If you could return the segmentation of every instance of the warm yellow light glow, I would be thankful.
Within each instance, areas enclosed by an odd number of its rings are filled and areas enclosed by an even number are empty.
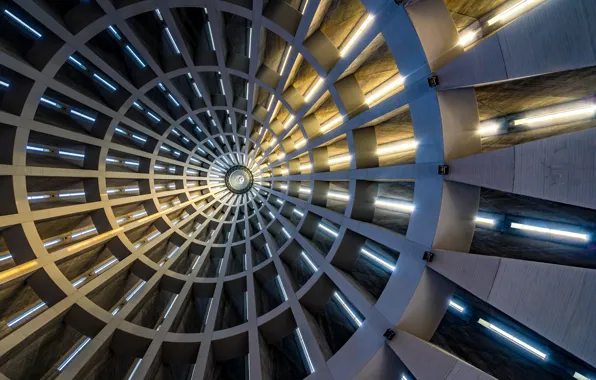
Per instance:
[[[294,115],[290,115],[290,117],[285,121],[283,126],[284,128],[284,130],[288,128],[294,120]]]
[[[0,272],[0,283],[5,283],[20,276],[24,275],[31,272],[39,267],[40,265],[38,260],[32,260],[7,270]]]
[[[528,125],[541,123],[548,122],[556,122],[569,121],[576,118],[579,119],[585,118],[593,116],[596,111],[596,105],[591,105],[591,106],[574,109],[550,114],[541,116],[519,119],[514,121],[514,125]]]
[[[304,98],[306,102],[309,102],[316,91],[321,85],[323,83],[323,79],[321,78],[319,78],[314,85],[307,93]]]
[[[519,13],[523,12],[529,6],[533,4],[537,0],[522,0],[517,3],[511,7],[492,18],[488,20],[487,24],[490,26],[496,23],[510,18],[515,15],[519,15]]]
[[[340,54],[342,57],[346,55],[353,45],[368,26],[373,20],[375,16],[369,15],[368,15],[364,22],[363,22],[357,30],[348,41],[341,50]]]
[[[366,102],[369,106],[375,103],[399,87],[403,85],[404,79],[400,74],[387,81],[379,86],[369,93],[366,97]]]
[[[500,126],[500,124],[495,122],[490,122],[486,123],[482,123],[478,129],[476,133],[482,136],[488,136],[496,134],[499,130]]]
[[[306,140],[303,138],[300,139],[295,141],[294,144],[296,149],[297,149],[305,145],[306,144]]]
[[[410,140],[397,141],[395,142],[380,145],[377,150],[377,155],[382,156],[380,155],[385,155],[392,154],[405,151],[415,150],[419,142],[410,139]]]
[[[474,41],[478,38],[478,35],[481,30],[482,29],[478,29],[473,31],[472,31],[465,34],[459,38],[458,45],[465,47]]]
[[[300,170],[303,171],[310,170],[312,168],[312,164],[310,163],[305,163],[300,165]]]
[[[330,157],[329,156],[328,163],[330,165],[336,165],[344,163],[351,161],[352,156],[350,155],[352,154],[341,154],[343,155],[338,155]]]
[[[283,61],[280,71],[280,76],[283,76],[284,71],[290,55],[292,47],[290,45],[289,47]]]
[[[321,132],[325,133],[329,130],[337,126],[343,122],[343,115],[339,115],[329,120],[322,125],[320,131],[321,129]]]

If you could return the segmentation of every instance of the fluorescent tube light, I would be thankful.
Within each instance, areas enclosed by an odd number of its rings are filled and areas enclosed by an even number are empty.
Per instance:
[[[547,228],[518,223],[511,223],[511,228],[516,229],[528,231],[535,232],[557,236],[565,237],[587,241],[589,240],[589,234],[578,233],[567,231]]]
[[[333,294],[334,297],[347,312],[352,319],[357,325],[359,328],[362,324],[362,322],[360,319],[348,305],[344,300],[339,294],[336,290]]]
[[[368,26],[372,21],[375,17],[371,15],[368,15],[364,22],[363,22],[357,30],[348,41],[340,51],[340,56],[344,57],[358,39],[363,32]]]
[[[498,327],[482,319],[478,319],[478,323],[492,331],[493,331],[522,348],[537,356],[543,360],[546,360],[547,354],[542,352],[516,337],[512,335]]]

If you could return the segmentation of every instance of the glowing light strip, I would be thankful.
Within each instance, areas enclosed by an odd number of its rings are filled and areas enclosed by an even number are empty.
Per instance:
[[[62,151],[61,150],[57,152],[59,153],[57,154],[61,155],[73,157],[80,158],[84,158],[85,156],[85,154],[77,153],[74,152]]]
[[[481,32],[481,29],[476,29],[476,30],[468,32],[459,38],[458,43],[460,46],[464,47],[468,45],[477,39],[478,37],[479,32]]]
[[[52,106],[56,108],[62,108],[61,105],[60,105],[56,102],[44,97],[41,97],[40,100],[41,102]]]
[[[387,208],[407,213],[411,213],[415,210],[415,206],[408,202],[401,201],[397,201],[385,198],[376,198],[375,202],[375,206],[378,206]]]
[[[517,13],[521,13],[526,7],[532,4],[536,0],[522,0],[516,4],[492,18],[488,20],[487,24],[490,26],[495,24]]]
[[[172,103],[177,107],[180,107],[180,105],[176,99],[174,98],[172,94],[168,93],[167,96]]]
[[[146,114],[151,118],[157,122],[160,122],[161,120],[161,119],[152,113],[153,112],[147,111]]]
[[[125,48],[134,59],[141,68],[145,68],[146,66],[146,64],[144,62],[129,45],[126,45]]]
[[[207,322],[210,312],[213,300],[213,298],[210,298],[209,304],[208,306],[207,313],[206,313],[204,321],[204,322],[206,326]]]
[[[41,302],[35,306],[19,316],[12,320],[7,323],[7,327],[11,327],[17,324],[21,321],[37,311],[46,305],[45,302]]]
[[[134,376],[135,373],[140,365],[142,361],[142,358],[139,358],[137,362],[132,371],[129,377],[128,376],[128,380],[132,380]]]
[[[3,88],[8,88],[10,87],[10,83],[7,82],[3,80],[0,80],[0,86],[5,87]]]
[[[577,233],[561,230],[547,228],[518,223],[511,223],[511,228],[516,229],[554,235],[557,236],[567,237],[581,240],[588,241],[590,236],[587,234]]]
[[[223,81],[221,77],[221,72],[220,75],[219,82],[223,97],[224,96],[226,95],[225,92]]]
[[[375,103],[387,95],[394,90],[403,85],[405,79],[401,75],[397,75],[397,76],[382,84],[369,93],[365,98],[366,102],[369,106]]]
[[[165,27],[164,29],[169,40],[176,53],[176,54],[180,54],[180,51],[168,27]]]
[[[351,48],[352,46],[358,39],[363,32],[368,26],[372,21],[375,17],[372,15],[368,15],[364,22],[361,25],[340,51],[340,56],[344,57]]]
[[[391,154],[406,151],[414,150],[417,148],[418,142],[414,140],[409,140],[405,141],[398,141],[390,143],[379,145],[376,152],[378,156]]]
[[[333,295],[334,297],[348,313],[357,325],[359,328],[362,324],[362,321],[358,317],[351,309],[339,294],[336,290]]]
[[[547,354],[542,352],[523,341],[514,336],[510,334],[498,327],[482,319],[478,319],[478,323],[492,331],[493,331],[510,341],[533,354],[539,357],[543,360],[546,360]]]
[[[138,292],[143,286],[146,282],[147,281],[142,281],[126,298],[125,300],[128,302]]]
[[[279,275],[275,277],[276,278],[278,285],[282,293],[284,301],[286,301],[288,300],[286,292],[281,281],[281,279]]]
[[[296,331],[303,351],[307,360],[307,362],[310,372],[311,373],[315,372],[311,359],[307,350],[306,346],[299,328],[297,328]]]
[[[208,30],[209,40],[211,48],[211,50],[215,51],[214,40],[211,25],[209,21],[207,22]]]
[[[312,88],[308,92],[305,96],[304,98],[307,103],[312,99],[312,97],[318,88],[323,84],[324,80],[323,78],[319,78]]]
[[[476,132],[479,135],[484,136],[488,136],[496,134],[499,130],[500,128],[500,124],[496,122],[484,122],[483,124],[482,122]]]
[[[70,113],[76,116],[80,117],[89,121],[92,123],[93,123],[97,120],[96,119],[92,117],[82,113],[71,108]]]
[[[569,110],[555,113],[542,116],[533,117],[514,120],[513,124],[516,126],[521,125],[529,125],[549,121],[554,121],[559,119],[577,116],[583,116],[587,117],[592,116],[596,113],[596,105],[590,105],[592,106]]]
[[[335,237],[339,236],[338,235],[338,232],[335,231],[329,227],[327,227],[324,223],[320,222],[318,225],[319,227],[329,234]]]
[[[134,134],[132,134],[132,138],[138,140],[142,142],[146,142],[148,140],[145,138],[141,137]]]
[[[59,238],[42,243],[44,247],[49,247],[57,244],[63,241],[65,239]]]
[[[165,314],[163,318],[165,320],[167,317],[173,306],[177,299],[179,295],[180,294],[176,294],[176,295],[170,305]]]
[[[300,211],[296,208],[294,208],[293,213],[301,217],[305,216],[304,215],[304,213]]]
[[[8,10],[6,8],[4,11],[5,15],[6,14],[10,17],[15,21],[25,28],[34,35],[38,38],[42,38],[42,34],[27,24]]]
[[[58,194],[59,199],[60,198],[69,197],[74,197],[85,196],[85,192],[75,192],[73,193],[64,193]]]
[[[91,340],[91,338],[86,338],[57,368],[58,371],[62,371],[72,360]]]
[[[45,199],[50,198],[50,195],[36,195],[32,196],[28,196],[27,199],[30,200],[34,200]]]
[[[475,216],[475,222],[477,223],[491,225],[491,226],[494,225],[495,221],[494,219],[486,218],[477,216],[476,218]]]
[[[113,259],[102,265],[94,270],[93,274],[97,274],[101,272],[105,269],[117,262],[119,261],[117,258],[113,258]]]
[[[290,46],[283,60],[280,72],[280,76],[283,76],[288,60],[292,49],[292,46]]]
[[[589,378],[577,372],[575,372],[573,376],[573,378],[577,379],[578,380],[590,380]]]
[[[83,277],[81,278],[73,283],[72,282],[72,286],[76,288],[77,287],[84,282],[87,278],[88,277]]]
[[[71,56],[69,56],[68,59],[70,61],[83,70],[87,70],[85,66],[79,61],[73,57]]]
[[[307,263],[313,271],[314,272],[315,272],[319,269],[317,267],[303,250],[301,253],[301,256]]]
[[[71,238],[74,239],[79,237],[96,231],[96,228],[94,227],[83,231],[78,232],[71,235]]]
[[[113,36],[119,40],[121,40],[121,37],[115,28],[111,25],[109,26],[108,27],[109,32],[110,31]]]
[[[322,133],[326,133],[329,130],[337,126],[343,122],[344,118],[342,115],[339,115],[334,118],[325,122],[321,127],[320,130]]]
[[[457,303],[451,300],[449,302],[449,307],[450,307],[456,310],[461,313],[463,313],[465,310],[465,308]]]
[[[93,76],[94,78],[104,85],[113,92],[117,90],[117,88],[109,82],[100,76],[96,73],[94,73]]]
[[[331,190],[327,192],[327,197],[330,198],[338,199],[343,200],[349,200],[350,198],[349,194],[341,192],[337,192]],[[310,193],[310,188],[309,191]]]
[[[0,256],[0,262],[8,260],[12,258],[12,255],[11,254],[7,254],[7,255]]]
[[[395,271],[395,266],[391,264],[380,258],[371,251],[367,250],[366,248],[362,247],[360,251],[368,257],[379,264],[388,269],[391,271]]]
[[[343,155],[339,155],[333,156],[328,158],[328,165],[332,166],[333,165],[344,164],[342,163],[350,162],[352,158],[351,154],[341,154]]]

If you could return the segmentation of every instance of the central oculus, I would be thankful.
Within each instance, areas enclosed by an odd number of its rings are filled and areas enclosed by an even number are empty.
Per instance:
[[[249,169],[241,165],[231,167],[226,173],[225,178],[225,183],[227,188],[232,192],[238,194],[242,194],[248,192],[251,188],[253,184],[253,176]]]

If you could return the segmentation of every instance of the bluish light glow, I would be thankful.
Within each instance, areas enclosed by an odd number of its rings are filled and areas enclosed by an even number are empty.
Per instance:
[[[71,108],[70,113],[76,116],[84,119],[93,123],[97,120],[96,119],[88,115],[82,113]]]
[[[12,258],[12,255],[11,254],[7,254],[7,255],[0,256],[0,262],[8,260]]]
[[[177,107],[180,107],[180,105],[177,101],[170,92],[169,94],[168,92],[167,96],[170,101]]]
[[[170,305],[167,310],[163,318],[165,320],[167,317],[173,306],[177,299],[179,295],[180,294],[176,294],[176,295],[170,304]]]
[[[304,215],[305,214],[296,208],[294,208],[293,213],[299,216],[299,217],[303,217]]]
[[[161,232],[159,231],[157,231],[155,232],[148,237],[147,240],[148,242],[152,240],[161,234]]]
[[[41,39],[42,35],[42,34],[27,24],[8,10],[6,8],[4,11],[5,15],[6,14],[15,21],[36,37]]]
[[[318,270],[317,266],[313,263],[309,256],[303,251],[301,253],[301,257],[305,260],[311,269],[315,272]]]
[[[221,77],[221,73],[220,75],[219,82],[221,90],[223,95],[225,96],[225,90],[222,78]]]
[[[145,211],[140,212],[136,213],[131,216],[133,218],[135,218],[146,215],[148,213]]]
[[[173,49],[175,50],[176,54],[180,54],[180,51],[168,27],[164,28],[164,29],[169,40],[171,44]]]
[[[340,304],[349,315],[351,318],[356,324],[359,328],[362,324],[362,322],[360,319],[348,305],[344,300],[343,297],[342,298],[336,290],[333,295],[334,297]]]
[[[10,87],[10,83],[4,80],[0,80],[0,86],[5,88],[9,88]]]
[[[458,312],[463,313],[465,310],[465,308],[461,305],[457,303],[452,300],[450,300],[448,306],[452,308],[453,309],[457,310]]]
[[[78,60],[72,56],[69,56],[68,60],[74,64],[81,69],[85,71],[88,69]]]
[[[160,149],[163,150],[170,152],[170,149],[164,145],[162,145],[161,144]]]
[[[281,292],[283,296],[284,301],[286,301],[288,300],[286,292],[281,281],[281,279],[279,275],[277,277],[276,275],[276,280]]]
[[[109,82],[100,76],[96,73],[94,73],[93,76],[94,78],[106,87],[111,91],[113,92],[117,90],[117,88]]]
[[[395,270],[395,266],[384,260],[374,253],[372,250],[363,247],[362,246],[361,251],[366,256],[387,269],[391,270],[389,271],[393,271]]]
[[[70,156],[70,157],[83,158],[85,157],[85,154],[72,152],[65,151],[59,150],[58,153],[59,155]]]
[[[121,37],[116,29],[111,25],[108,28],[112,35],[119,40],[121,40]]]
[[[170,254],[168,254],[167,258],[169,259],[174,256],[179,249],[179,247],[175,247]]]
[[[155,9],[155,12],[160,21],[163,21],[163,18],[159,10],[160,9]]]
[[[591,238],[588,234],[572,232],[568,231],[548,228],[518,223],[511,223],[511,228],[516,229],[534,232],[562,237],[570,238],[587,241]]]
[[[133,104],[133,106],[139,110],[141,110],[142,112],[143,108],[137,101],[134,101]]]
[[[176,129],[172,129],[172,134],[173,132],[176,136],[180,136],[180,134]]]
[[[185,143],[189,143],[191,141],[186,137],[182,137],[182,139]]]
[[[149,111],[146,112],[147,116],[148,116],[157,122],[159,122],[162,120],[151,112]]]
[[[115,130],[117,132],[124,135],[128,135],[128,132],[118,127],[116,127]]]
[[[140,365],[142,361],[142,357],[140,360],[139,358],[133,369],[131,372],[130,376],[129,376],[128,380],[132,380],[134,376],[135,373]]]
[[[187,119],[190,124],[194,125],[195,123],[189,115],[187,118]]]
[[[12,327],[17,324],[21,321],[34,313],[42,308],[46,305],[43,301],[32,308],[28,310],[14,319],[8,322],[7,325],[8,327]]]
[[[126,188],[125,187],[124,192],[138,192],[139,190],[138,186],[137,188]]]
[[[310,372],[308,373],[312,373],[315,372],[311,359],[307,350],[306,346],[299,328],[297,328],[296,331],[304,354],[307,360],[307,362]]]
[[[324,224],[325,223],[320,222],[319,225],[319,227],[329,234],[333,236],[333,237],[337,237],[338,236],[338,232],[335,231],[329,227]]]
[[[29,150],[39,152],[50,152],[50,150],[45,148],[32,146],[27,145],[26,148],[26,150]]]
[[[44,242],[43,245],[45,247],[50,247],[59,243],[63,241],[62,237],[48,241]]]
[[[282,231],[287,238],[289,239],[290,237],[290,235],[285,228],[282,228]],[[272,214],[271,217],[273,218]]]
[[[130,46],[131,45],[126,45],[125,48],[126,50],[129,54],[136,62],[141,68],[145,68],[146,66],[146,64],[144,62]]]
[[[147,141],[146,138],[144,138],[140,136],[133,134],[132,137],[133,138],[142,142],[146,142]]]
[[[73,283],[72,285],[76,288],[77,287],[84,282],[87,278],[88,277],[83,277]]]
[[[249,60],[251,58],[251,54],[252,38],[252,27],[249,28],[248,46],[248,56]],[[247,85],[247,98],[248,96],[248,83]]]
[[[42,103],[47,104],[56,108],[62,108],[61,105],[60,105],[57,103],[56,102],[44,97],[41,97],[40,100]]]
[[[504,330],[480,318],[477,322],[490,330],[495,332],[506,339],[531,353],[539,357],[543,360],[546,360],[547,354],[542,352],[539,350],[507,332]]]
[[[154,165],[154,169],[159,170],[165,170],[165,167],[160,165]]]
[[[197,96],[202,97],[202,95],[196,83],[193,80],[192,85],[192,86],[197,95]]]
[[[158,86],[161,90],[165,92],[166,90],[167,92],[167,90],[163,84],[164,83],[159,82],[158,85]]]
[[[139,166],[139,162],[131,161],[127,161],[129,160],[123,162],[125,163],[123,164],[128,165],[135,166]]]
[[[76,197],[85,196],[85,192],[73,192],[71,193],[62,193],[58,194],[58,197],[61,198],[72,197]]]
[[[72,360],[86,345],[90,342],[91,338],[86,338],[57,368],[58,371],[62,371]]]
[[[94,270],[93,274],[97,274],[101,272],[115,263],[119,261],[118,260],[117,258],[113,258],[113,259],[102,265]],[[123,221],[125,219],[120,219],[116,222],[119,223],[119,221]]]
[[[207,23],[208,29],[209,43],[210,41],[211,50],[215,51],[214,40],[211,25],[209,21]]]
[[[74,239],[79,237],[96,231],[96,228],[94,227],[89,229],[88,229],[75,233],[71,235],[71,238]]]
[[[133,297],[143,286],[146,282],[147,281],[142,281],[126,298],[127,303]]]
[[[270,249],[268,245],[268,243],[266,243],[265,246],[267,252],[269,257],[272,257],[272,254]],[[261,229],[260,223],[258,223],[259,229]]]

